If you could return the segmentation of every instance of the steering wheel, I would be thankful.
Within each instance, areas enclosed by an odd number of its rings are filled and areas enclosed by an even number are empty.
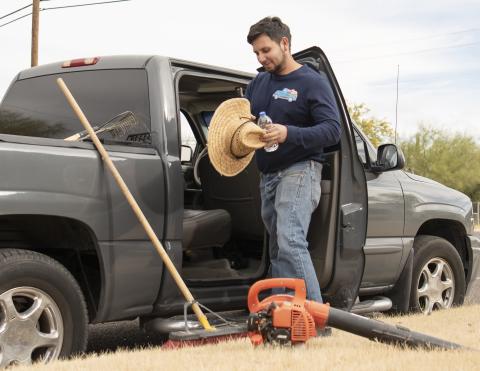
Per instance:
[[[195,181],[196,185],[201,186],[201,180],[200,178],[198,169],[201,159],[207,155],[208,151],[208,147],[206,146],[199,154],[195,160],[194,166],[193,169],[194,183]]]

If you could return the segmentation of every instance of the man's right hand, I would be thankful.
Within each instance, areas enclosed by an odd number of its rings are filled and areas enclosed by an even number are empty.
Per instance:
[[[267,147],[276,143],[283,143],[286,141],[287,135],[287,128],[285,125],[277,124],[270,124],[265,127],[266,131],[268,132],[261,137],[262,141],[267,142]]]

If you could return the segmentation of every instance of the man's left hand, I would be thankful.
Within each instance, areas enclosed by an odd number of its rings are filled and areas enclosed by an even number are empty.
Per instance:
[[[287,135],[287,128],[285,125],[277,124],[270,124],[265,127],[267,131],[267,133],[263,135],[261,139],[263,142],[270,143],[283,143],[286,141]]]

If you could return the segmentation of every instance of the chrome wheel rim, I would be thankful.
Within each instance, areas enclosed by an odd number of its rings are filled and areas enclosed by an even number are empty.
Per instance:
[[[436,257],[429,260],[422,268],[417,284],[417,295],[418,305],[421,311],[426,314],[430,314],[434,310],[452,307],[452,305],[455,293],[455,280],[452,268],[450,266],[444,259]]]
[[[38,361],[46,363],[58,358],[63,342],[64,331],[62,315],[57,305],[49,295],[40,289],[31,287],[17,287],[0,294],[0,368],[18,364],[31,364]]]

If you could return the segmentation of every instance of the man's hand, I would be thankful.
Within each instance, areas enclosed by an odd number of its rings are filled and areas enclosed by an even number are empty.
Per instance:
[[[283,125],[279,124],[271,124],[267,125],[265,129],[266,129],[267,133],[262,136],[261,140],[268,143],[267,147],[276,143],[283,143],[286,141],[287,135],[287,127]]]

